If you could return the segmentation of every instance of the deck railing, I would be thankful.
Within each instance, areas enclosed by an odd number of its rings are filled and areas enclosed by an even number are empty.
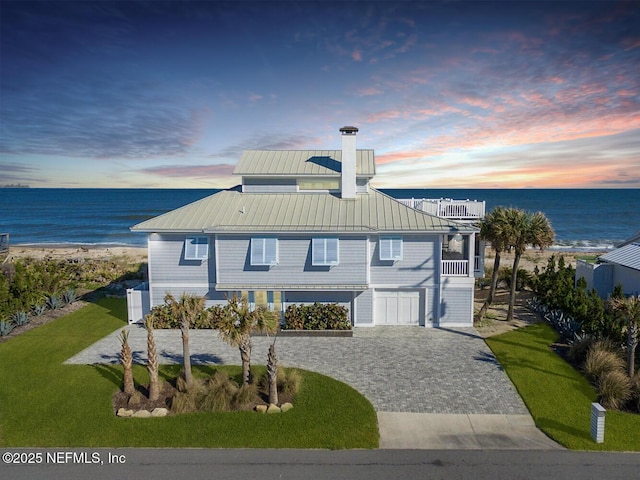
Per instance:
[[[483,218],[485,214],[485,201],[467,200],[439,199],[420,199],[412,198],[410,199],[397,199],[402,203],[413,208],[424,211],[430,214],[446,218],[464,220],[473,220]]]
[[[468,276],[469,272],[469,260],[442,260],[442,276]]]

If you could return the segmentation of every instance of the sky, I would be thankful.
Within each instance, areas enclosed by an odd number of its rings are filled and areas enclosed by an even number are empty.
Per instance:
[[[240,182],[231,174],[244,149],[340,149],[340,126],[358,126],[357,148],[375,149],[377,168],[374,187],[410,188],[640,188],[640,1],[398,1],[192,2],[130,1],[48,2],[0,0],[0,185],[21,183],[34,187],[227,188]]]

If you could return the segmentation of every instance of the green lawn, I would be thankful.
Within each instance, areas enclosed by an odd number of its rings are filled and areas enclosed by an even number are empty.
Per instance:
[[[590,437],[590,415],[591,403],[596,401],[596,392],[583,376],[550,349],[550,345],[557,340],[557,333],[547,324],[542,323],[486,339],[486,341],[511,379],[529,409],[537,426],[553,439],[568,448],[584,450],[640,451],[640,415],[611,411],[607,411],[605,422],[605,442],[597,445]]]
[[[18,336],[0,345],[0,447],[210,447],[305,448],[377,448],[379,439],[376,414],[370,403],[350,386],[314,372],[303,372],[301,389],[294,403],[295,408],[284,414],[264,415],[253,412],[192,414],[148,419],[116,418],[112,409],[112,397],[121,385],[122,367],[114,365],[62,365],[65,360],[125,324],[126,306],[124,300],[105,299],[78,311]],[[148,381],[145,368],[139,365],[134,371],[136,382],[144,383]],[[161,367],[161,376],[175,376],[180,366]],[[213,367],[196,367],[197,374],[211,373]],[[224,367],[235,375],[239,367]]]

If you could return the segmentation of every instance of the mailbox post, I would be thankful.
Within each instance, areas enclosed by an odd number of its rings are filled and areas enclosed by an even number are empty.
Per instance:
[[[592,403],[591,410],[591,436],[593,440],[597,443],[604,443],[605,421],[605,416],[606,410],[598,403]]]

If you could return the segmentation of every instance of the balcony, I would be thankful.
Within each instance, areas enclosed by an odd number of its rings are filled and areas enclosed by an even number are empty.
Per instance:
[[[469,260],[442,260],[442,276],[469,276]]]
[[[484,217],[485,213],[485,201],[467,200],[439,199],[420,199],[412,198],[410,199],[398,199],[398,201],[412,208],[420,210],[433,215],[454,220],[464,220],[469,221],[478,220]]]

